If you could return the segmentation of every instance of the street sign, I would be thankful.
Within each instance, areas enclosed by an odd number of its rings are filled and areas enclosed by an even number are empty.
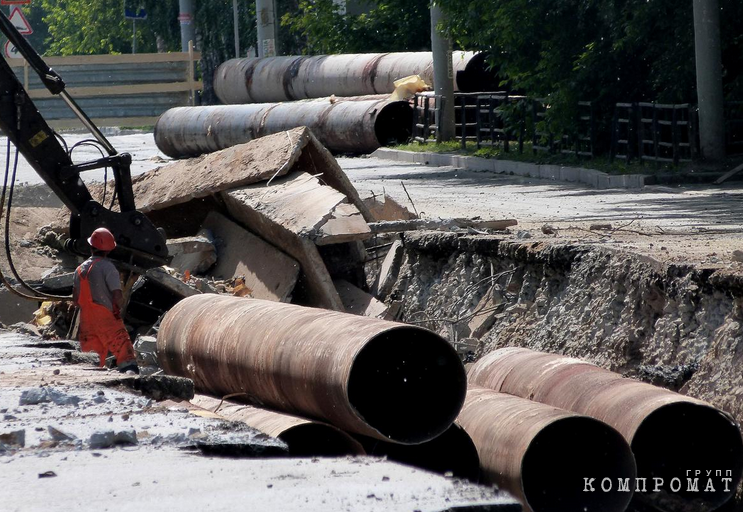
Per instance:
[[[133,9],[125,8],[125,19],[139,20],[143,20],[147,18],[147,13],[145,9],[141,8],[137,9]]]
[[[6,41],[4,48],[4,54],[6,58],[22,58],[22,56],[16,47],[10,41]]]
[[[13,7],[10,14],[9,19],[14,26],[19,32],[22,35],[29,35],[33,33],[33,30],[19,7]]]
[[[31,0],[0,0],[0,5],[27,5],[31,3]]]

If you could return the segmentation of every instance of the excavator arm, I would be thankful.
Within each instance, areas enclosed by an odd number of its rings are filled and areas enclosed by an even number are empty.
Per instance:
[[[88,129],[108,155],[100,159],[76,165],[36,107],[11,68],[4,59],[0,59],[0,128],[34,169],[71,212],[69,250],[86,256],[91,252],[86,240],[97,227],[106,227],[117,237],[117,247],[109,256],[123,264],[145,269],[163,265],[168,261],[166,242],[163,235],[144,214],[136,210],[130,172],[131,156],[126,153],[118,153],[106,138],[69,95],[61,77],[49,67],[17,30],[4,13],[0,12],[0,30],[16,47],[51,93],[60,97]],[[115,190],[119,211],[115,211],[95,201],[80,176],[82,172],[106,167],[112,168],[115,184]]]

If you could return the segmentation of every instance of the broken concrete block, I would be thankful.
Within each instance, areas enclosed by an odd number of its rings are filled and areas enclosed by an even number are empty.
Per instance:
[[[416,215],[386,194],[381,196],[373,195],[362,200],[369,210],[373,218],[373,222],[404,220],[416,219]]]
[[[349,242],[369,238],[370,234],[369,227],[359,211],[353,205],[341,203],[334,208],[329,219],[320,228],[320,235],[316,240],[316,245],[338,244],[336,243]],[[363,234],[363,239],[358,235]]]
[[[70,405],[77,406],[80,401],[79,397],[61,392],[55,389],[47,387],[35,388],[23,391],[19,400],[19,405],[36,405],[38,404],[52,402],[57,405]]]
[[[138,209],[143,212],[164,208],[206,196],[225,190],[267,180],[274,176],[281,176],[291,171],[309,140],[304,133],[307,129],[297,129],[289,132],[271,135],[200,157],[176,161],[165,166],[133,178],[133,190]],[[287,138],[287,133],[294,135]]]
[[[57,442],[63,442],[72,441],[76,439],[74,435],[63,432],[62,431],[51,426],[47,426],[47,430],[53,440]]]
[[[339,204],[347,204],[344,196],[330,187],[321,185],[316,179],[305,173],[294,173],[267,186],[259,184],[229,191],[221,194],[229,211],[236,220],[296,259],[300,264],[305,277],[308,299],[316,306],[342,311],[343,306],[326,267],[315,246],[315,241],[324,237],[328,239],[338,237],[338,233],[323,234],[322,229]],[[364,225],[352,224],[353,232],[343,234],[343,240],[354,239],[362,240],[370,236]],[[344,207],[343,212],[351,211]]]
[[[167,245],[169,255],[173,256],[170,266],[182,273],[189,272],[192,274],[203,274],[217,262],[217,253],[213,242],[204,236],[196,236],[194,237],[186,237],[168,240]]]
[[[224,194],[226,201],[233,200],[232,205],[228,202],[228,208],[231,214],[235,199],[239,199],[242,208],[249,208],[268,220],[281,225],[285,229],[319,244],[337,243],[368,239],[372,234],[356,207],[350,204],[345,196],[331,187],[323,185],[317,178],[307,173],[293,173],[282,178],[274,180],[269,187],[262,183],[232,190]],[[331,218],[337,221],[328,228],[330,232],[322,230]],[[248,225],[253,228],[253,224]]]
[[[24,324],[33,317],[34,313],[38,308],[40,301],[32,301],[21,298],[11,292],[4,287],[0,287],[0,321],[5,325],[10,325],[20,323]]]
[[[495,303],[492,295],[488,292],[479,302],[474,311],[475,315],[468,321],[468,328],[470,332],[470,336],[478,339],[484,336],[493,326],[495,322],[497,313],[495,309]]]
[[[21,448],[25,446],[25,429],[14,431],[4,434],[0,434],[0,446],[3,445],[13,448]]]
[[[73,287],[74,277],[74,272],[70,272],[68,273],[60,274],[43,278],[42,283],[43,290],[51,291],[57,291],[68,290]]]
[[[115,432],[112,430],[109,431],[97,432],[91,435],[88,441],[89,449],[99,449],[108,448],[119,445],[136,445],[138,442],[135,430],[130,430]]]
[[[343,303],[346,312],[348,313],[389,320],[390,318],[387,306],[366,292],[344,280],[333,280],[334,283]]]
[[[392,245],[382,263],[379,273],[371,291],[374,296],[384,299],[391,291],[398,277],[404,253],[402,241],[397,239]]]
[[[202,227],[209,230],[213,234],[217,253],[217,264],[208,274],[217,279],[231,279],[240,276],[244,278],[244,283],[251,291],[251,295],[255,298],[267,300],[282,301],[288,300],[297,282],[299,271],[299,263],[295,260],[217,212],[211,212],[207,217]]]
[[[8,326],[8,329],[23,334],[39,337],[41,336],[41,334],[37,327],[31,323],[19,322]],[[31,318],[33,318],[36,311],[36,309],[30,314]]]
[[[200,294],[200,291],[188,285],[176,277],[170,275],[167,271],[162,268],[154,268],[149,270],[145,273],[145,277],[159,284],[175,294],[185,298],[196,294]]]
[[[158,366],[157,357],[156,337],[152,336],[138,336],[134,343],[134,348],[138,366]]]

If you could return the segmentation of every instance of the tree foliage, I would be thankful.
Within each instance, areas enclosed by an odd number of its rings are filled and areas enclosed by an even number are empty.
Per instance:
[[[300,38],[300,52],[307,54],[320,54],[403,51],[418,51],[430,49],[430,27],[429,4],[428,0],[375,0],[370,4],[368,12],[358,13],[346,12],[337,4],[330,0],[299,0],[297,10],[283,15],[281,25]]]
[[[562,125],[570,124],[574,115],[572,107],[577,100],[595,101],[606,120],[614,103],[622,101],[655,101],[673,103],[696,102],[693,14],[691,0],[490,0],[484,1],[438,0],[448,16],[448,30],[458,44],[469,49],[490,51],[491,63],[514,89],[531,96],[550,98],[552,119]],[[729,97],[743,97],[743,77],[741,70],[743,43],[739,27],[743,19],[743,9],[738,0],[720,0],[723,14],[722,36],[726,91]]]

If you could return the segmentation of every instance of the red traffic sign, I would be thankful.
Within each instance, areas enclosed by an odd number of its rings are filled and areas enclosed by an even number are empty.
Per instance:
[[[6,41],[3,52],[6,58],[22,58],[22,56],[15,45],[13,45],[10,41]]]
[[[9,19],[14,26],[19,32],[22,35],[29,35],[33,33],[31,26],[19,7],[13,7],[10,14]]]
[[[26,5],[31,3],[31,0],[0,0],[0,5]]]

